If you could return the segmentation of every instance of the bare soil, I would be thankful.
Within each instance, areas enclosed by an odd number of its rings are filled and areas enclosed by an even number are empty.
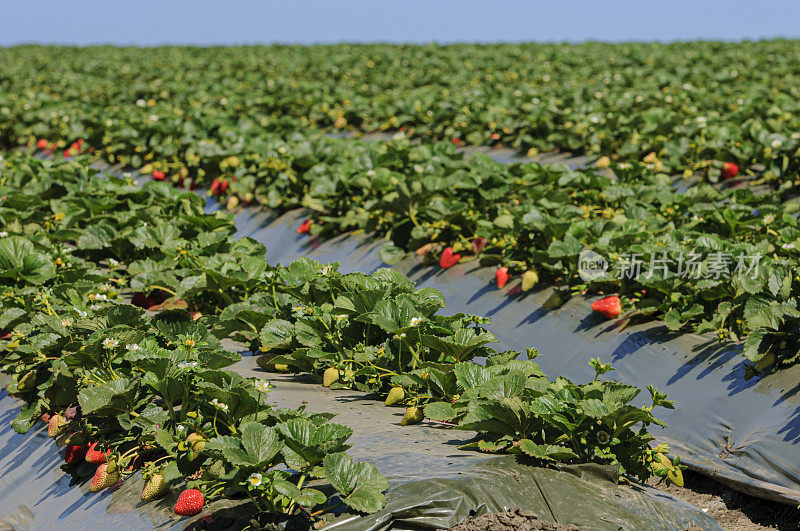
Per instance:
[[[538,519],[535,513],[518,508],[514,508],[504,513],[489,513],[469,519],[451,528],[452,531],[531,531],[535,530],[556,531],[578,531],[576,526],[566,526],[551,522]]]
[[[733,490],[707,477],[692,471],[687,470],[683,472],[685,488],[660,485],[657,488],[695,505],[711,516],[726,530],[736,531],[772,529],[797,531],[800,527],[800,511],[794,507],[753,497]]]

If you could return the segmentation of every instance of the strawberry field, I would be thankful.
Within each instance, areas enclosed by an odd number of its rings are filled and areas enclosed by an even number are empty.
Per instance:
[[[448,430],[462,453],[512,454],[492,462],[524,466],[513,474],[553,474],[575,467],[604,467],[617,481],[682,484],[686,465],[759,496],[796,505],[800,498],[796,469],[798,346],[800,131],[797,106],[800,48],[793,40],[730,44],[355,46],[132,49],[21,47],[0,50],[0,285],[0,366],[6,377],[13,430],[28,437],[42,428],[62,448],[64,474],[86,491],[110,492],[141,482],[140,501],[169,506],[168,525],[290,525],[363,529],[402,521],[395,508],[414,490],[400,474],[356,443],[359,427],[338,422],[331,411],[286,398],[287,382],[306,381],[308,396],[326,387],[332,410],[340,392],[385,404],[395,414],[384,424]],[[673,521],[648,521],[654,528],[716,525],[702,514],[684,513]],[[551,514],[553,520],[592,528],[591,519]],[[547,164],[557,152],[569,153],[568,163]],[[644,523],[620,517],[621,527],[641,528]]]

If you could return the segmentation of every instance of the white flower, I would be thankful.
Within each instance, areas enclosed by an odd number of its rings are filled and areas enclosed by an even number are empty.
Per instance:
[[[118,346],[119,342],[118,341],[111,338],[107,338],[103,340],[103,346],[106,348],[113,348],[117,346]]]
[[[770,214],[766,214],[763,219],[763,223],[766,225],[771,224],[775,219],[774,215]]]
[[[224,105],[223,106],[227,105],[228,101],[228,99],[223,97],[219,101],[220,105]]]
[[[0,238],[4,238],[8,236],[8,232],[6,231],[0,231]]]
[[[791,134],[791,138],[797,140],[795,139],[800,139],[800,132],[795,132]]]
[[[410,321],[410,326],[414,327],[418,326],[421,322],[421,318],[417,317],[412,317]]]
[[[270,385],[266,380],[259,379],[254,382],[254,385],[257,391],[261,392],[259,393],[264,393],[269,391]]]
[[[282,146],[278,148],[278,152],[282,154],[286,154],[288,150],[287,149],[286,147]]]
[[[107,295],[103,294],[98,294],[94,296],[94,300],[103,301],[107,300],[108,299]]]
[[[687,90],[691,90],[694,88],[691,84],[687,83],[684,83],[682,86],[683,89],[689,91]]]
[[[781,147],[782,143],[783,142],[779,139],[774,139],[771,143],[771,147],[775,149]]]
[[[268,81],[267,79],[267,86],[272,87],[274,86],[275,82],[273,79],[269,79]]]
[[[375,175],[376,173],[374,169],[369,169],[371,170],[367,170],[366,175],[371,177]]]
[[[176,426],[176,431],[181,432],[185,431],[186,427],[180,424]]]
[[[140,98],[136,101],[136,105],[140,107],[144,107],[146,106],[146,102],[145,100]]]
[[[178,364],[178,368],[183,369],[187,369],[191,370],[193,368],[197,366],[197,362],[189,362],[183,361],[185,362],[181,362]]]
[[[119,265],[119,263],[116,259],[112,258],[109,258],[108,260],[108,264],[115,267],[115,266]]]
[[[100,310],[101,306],[97,304],[92,304],[94,305],[90,305],[89,308],[90,309],[94,311]]]
[[[600,118],[598,116],[594,115],[591,115],[589,119],[591,123],[592,123],[596,124],[600,122]]]
[[[227,405],[223,403],[218,401],[216,398],[211,401],[211,404],[218,410],[225,411],[229,410]]]
[[[328,276],[332,271],[332,266],[328,264],[328,265],[323,266],[322,271],[321,271],[323,276]]]
[[[623,162],[618,164],[618,167],[623,170],[626,170],[631,168],[631,165],[632,164]]]
[[[424,170],[423,166],[419,164],[414,164],[413,167],[414,171],[418,173],[422,173]]]
[[[405,332],[400,334],[396,334],[395,337],[394,335],[395,339],[401,340],[405,338],[406,336]]]
[[[77,313],[80,317],[85,318],[88,316],[88,312],[80,310],[76,308],[75,309]]]
[[[406,136],[404,132],[398,132],[393,135],[392,140],[398,141],[401,140],[405,139]]]
[[[66,328],[70,327],[73,323],[72,319],[67,318],[67,319],[62,320],[61,325]]]
[[[262,482],[262,475],[259,473],[252,473],[248,478],[249,483],[253,486],[256,487],[260,486]]]
[[[157,121],[159,120],[159,116],[155,114],[152,114],[148,117],[150,121]]]
[[[126,344],[125,348],[128,350],[133,351],[137,351],[141,348],[138,344],[134,343],[132,344]]]
[[[781,246],[783,250],[791,250],[795,248],[795,244],[791,242],[790,243],[786,243]]]

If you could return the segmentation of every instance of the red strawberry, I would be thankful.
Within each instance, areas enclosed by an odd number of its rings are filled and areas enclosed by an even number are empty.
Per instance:
[[[440,258],[440,266],[443,268],[449,268],[458,263],[462,257],[461,254],[455,254],[452,247],[448,245],[443,251]]]
[[[120,478],[120,472],[116,467],[112,467],[112,471],[108,471],[109,463],[103,463],[98,466],[90,486],[90,492],[97,492],[106,488],[113,486],[119,482]]]
[[[722,177],[725,179],[729,179],[735,177],[739,171],[739,167],[734,163],[728,162],[724,162],[722,166]]]
[[[222,181],[218,178],[214,178],[210,186],[210,190],[213,195],[220,195],[221,193],[221,186]]]
[[[508,281],[510,277],[508,273],[508,268],[500,266],[496,271],[495,275],[496,283],[499,290],[504,287]]]
[[[595,301],[590,305],[593,311],[602,315],[609,320],[617,317],[621,313],[622,309],[619,297],[615,295],[613,296],[609,296]]]
[[[90,444],[86,452],[85,457],[86,462],[94,464],[105,463],[107,458],[111,453],[110,449],[105,452],[102,452],[96,449],[98,443],[95,442]]]
[[[498,133],[494,133],[490,135],[490,139],[496,141],[500,139],[500,135]]]
[[[452,140],[453,144],[457,145],[457,146],[461,144],[461,140],[458,138],[453,138]]]
[[[487,242],[486,238],[482,237],[478,237],[471,240],[472,250],[473,254],[477,254],[481,253],[486,246]]]
[[[87,451],[86,447],[82,445],[67,445],[65,450],[64,459],[66,463],[70,463],[82,460],[84,459]]]
[[[75,145],[77,145],[78,149],[80,149],[84,143],[84,139],[80,138],[75,142],[74,146]]]
[[[152,176],[153,180],[160,181],[164,181],[166,177],[165,173],[163,171],[155,170],[152,172]]]
[[[38,149],[45,149],[48,145],[48,141],[45,139],[40,139],[36,144]]]
[[[73,142],[75,143],[72,143],[70,149],[71,151],[76,153],[80,150],[81,146],[81,143],[77,142]]]
[[[69,158],[71,155],[69,148],[68,150],[63,151],[63,158]]]
[[[40,418],[41,418],[42,422],[50,424],[49,423],[50,421],[52,416],[51,414],[46,412],[47,413],[43,413]]]
[[[196,489],[187,489],[180,493],[180,494],[174,508],[174,512],[178,515],[183,516],[193,516],[199,513],[202,509],[204,505],[204,498],[202,492]]]
[[[312,221],[307,219],[305,219],[298,228],[297,231],[298,234],[305,234],[309,233],[311,227]]]

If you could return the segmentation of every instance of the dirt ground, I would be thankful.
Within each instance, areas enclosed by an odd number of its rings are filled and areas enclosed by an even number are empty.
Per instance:
[[[659,485],[658,488],[695,505],[709,514],[726,530],[741,531],[748,530],[773,529],[797,531],[800,527],[800,511],[791,506],[763,500],[737,492],[705,476],[688,470],[684,472],[685,488]]]
[[[579,530],[574,526],[566,526],[538,519],[537,515],[532,512],[523,510],[519,508],[515,508],[505,513],[490,513],[469,519],[450,529],[453,531],[531,531],[535,530],[554,531],[566,531]]]

